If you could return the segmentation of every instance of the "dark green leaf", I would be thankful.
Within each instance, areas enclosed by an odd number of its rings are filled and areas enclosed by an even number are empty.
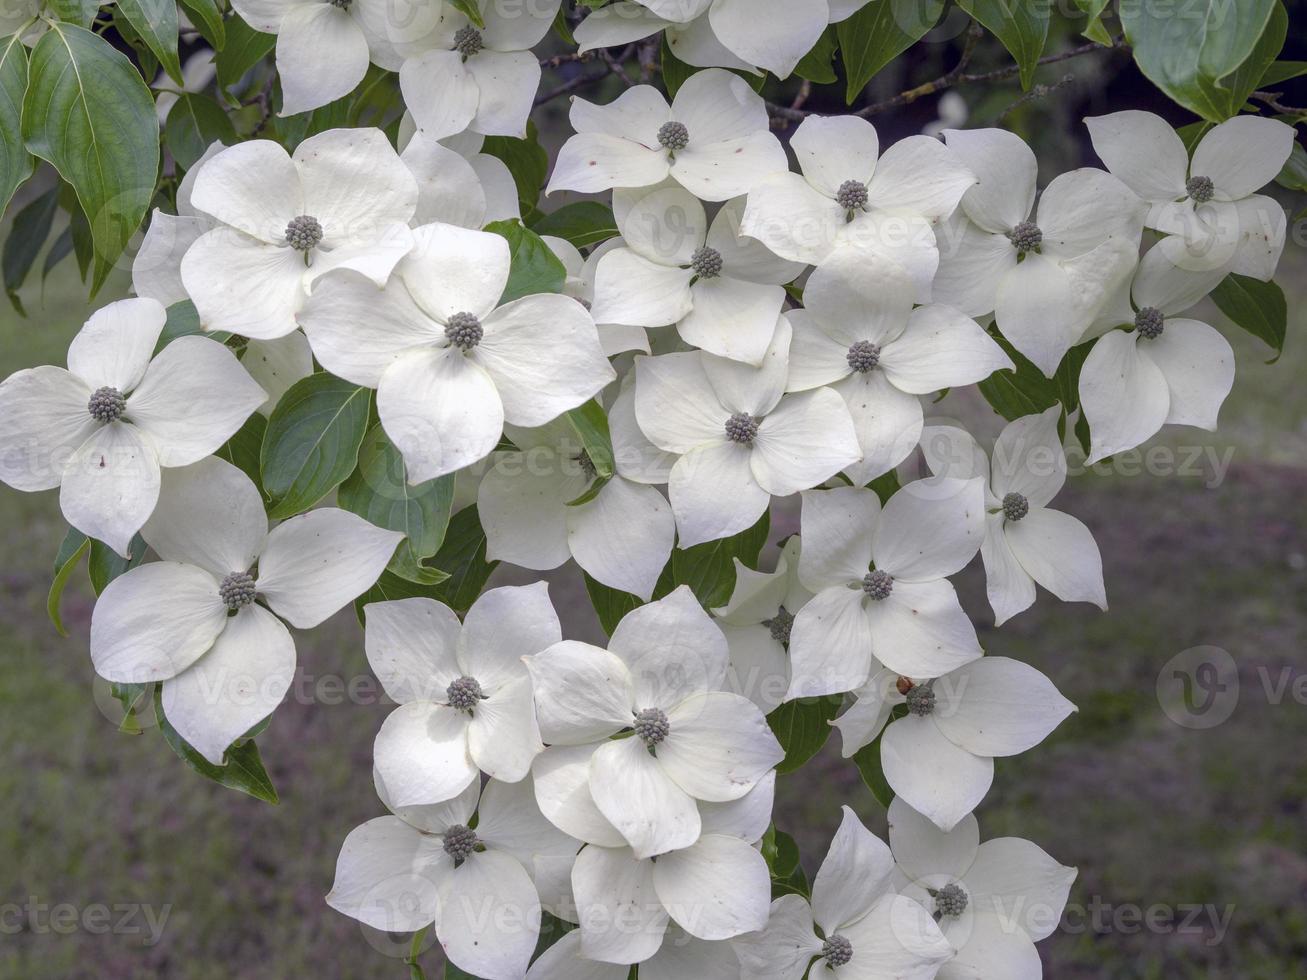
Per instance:
[[[1295,142],[1289,159],[1276,179],[1280,185],[1293,190],[1307,191],[1307,152],[1301,144]]]
[[[1209,108],[1204,114],[1207,118],[1222,119],[1237,115],[1246,103],[1251,93],[1257,89],[1265,72],[1274,62],[1284,45],[1288,28],[1288,17],[1282,5],[1276,2],[1269,20],[1251,52],[1235,71],[1215,82],[1200,75],[1196,82]]]
[[[617,625],[626,614],[642,605],[643,601],[635,595],[620,591],[604,585],[591,577],[588,573],[583,573],[588,596],[604,631],[611,636]]]
[[[1258,88],[1266,88],[1307,74],[1307,61],[1292,61],[1287,60],[1275,62],[1266,69],[1259,81]]]
[[[517,220],[492,222],[484,230],[500,235],[509,242],[512,263],[508,283],[500,300],[501,304],[532,294],[561,292],[566,279],[566,268],[536,233],[526,228]]]
[[[458,512],[450,521],[444,542],[431,563],[448,573],[450,578],[437,589],[437,597],[456,611],[465,612],[478,597],[498,562],[486,562],[487,543],[485,533],[480,523],[477,509],[474,504]]]
[[[147,549],[145,541],[138,532],[129,544],[129,556],[120,556],[112,548],[100,541],[91,538],[88,567],[92,587],[98,597],[110,582],[126,572],[140,565],[144,559]]]
[[[852,758],[864,783],[880,803],[887,809],[895,796],[884,775],[881,762],[882,731],[873,741],[856,752]]]
[[[71,575],[91,546],[90,538],[74,528],[69,528],[59,548],[54,565],[54,576],[47,597],[47,612],[51,621],[61,636],[68,636],[61,617],[60,606],[62,594]]]
[[[178,38],[179,22],[175,0],[116,0],[116,9],[124,15],[157,59],[169,77],[179,85],[184,85],[178,53]]]
[[[486,138],[481,151],[498,158],[505,163],[513,177],[518,190],[519,199],[524,215],[534,207],[539,199],[548,171],[549,162],[547,154],[538,141],[534,123],[528,125],[528,136],[524,139],[497,136]]]
[[[188,93],[179,97],[168,113],[164,134],[173,157],[182,168],[188,170],[200,159],[211,143],[216,141],[232,146],[237,140],[235,130],[226,112],[212,99],[204,95]]]
[[[824,745],[832,730],[831,721],[837,714],[842,704],[842,696],[797,699],[784,703],[767,716],[768,723],[785,752],[785,757],[775,770],[782,774],[795,771],[812,758]]]
[[[614,453],[608,420],[601,405],[593,399],[581,406],[568,412],[566,417],[580,440],[582,449],[588,455],[597,475],[602,478],[612,477],[615,468]]]
[[[794,72],[798,77],[819,84],[832,84],[838,80],[833,64],[837,43],[837,34],[835,26],[830,26],[823,33],[813,48],[799,61]]]
[[[872,0],[869,4],[849,18],[838,24],[836,28],[847,76],[846,102],[851,105],[874,76],[886,65],[927,33],[939,20],[944,8],[944,0]]]
[[[6,210],[14,192],[32,173],[35,162],[24,146],[21,129],[22,104],[28,77],[27,49],[16,34],[0,41],[0,215]]]
[[[29,202],[15,214],[0,260],[5,290],[12,304],[21,315],[26,315],[17,292],[23,283],[49,235],[58,204],[58,188],[54,187]]]
[[[886,473],[876,478],[867,484],[867,488],[876,492],[882,506],[902,487],[896,470],[892,469]]]
[[[1054,381],[1058,394],[1058,398],[1067,414],[1075,411],[1079,405],[1079,381],[1081,369],[1093,345],[1093,341],[1074,346],[1063,359],[1054,375]]]
[[[766,542],[770,527],[769,514],[765,511],[758,522],[750,528],[734,536],[698,545],[685,550],[675,549],[657,585],[656,595],[664,596],[680,585],[688,585],[704,607],[709,608],[725,606],[734,590],[736,577],[733,559],[738,558],[745,566],[756,567],[759,552]]]
[[[268,424],[266,417],[257,412],[250,416],[237,432],[213,454],[240,468],[250,479],[263,497],[267,496],[262,483],[262,476],[260,468],[262,447]]]
[[[1057,385],[1001,336],[993,337],[1011,358],[1016,366],[1016,371],[1004,370],[996,372],[978,384],[979,390],[992,407],[1002,416],[1009,421],[1031,414],[1035,414],[1043,411],[1059,401]]]
[[[1020,78],[1023,89],[1029,89],[1047,40],[1052,4],[1025,0],[959,0],[959,6],[994,34],[1014,58],[1020,69]]]
[[[619,234],[611,207],[594,201],[583,201],[567,205],[542,217],[533,224],[532,230],[542,236],[547,235],[565,239],[578,248],[585,248],[605,241]]]
[[[263,486],[272,503],[268,515],[273,519],[283,519],[309,509],[349,476],[357,464],[359,450],[369,422],[371,391],[326,373],[317,373],[298,381],[289,389],[272,412],[262,446],[260,464]]]
[[[73,187],[90,224],[97,259],[92,288],[97,290],[144,217],[154,193],[159,161],[159,129],[152,96],[131,62],[103,38],[74,26],[57,23],[43,36],[32,53],[29,86],[24,102],[23,133],[29,152],[51,163]]]
[[[475,0],[448,0],[451,6],[464,14],[476,27],[484,29],[485,23],[479,8]]]
[[[1224,314],[1238,326],[1267,343],[1275,351],[1270,363],[1278,360],[1283,351],[1287,326],[1287,305],[1283,290],[1275,282],[1265,282],[1231,273],[1211,292],[1211,297]]]
[[[202,328],[197,311],[191,301],[183,300],[168,307],[166,322],[155,348],[155,355],[178,337],[194,335],[208,337],[224,344],[232,335],[223,331],[206,332]]]
[[[48,5],[51,11],[62,21],[84,27],[88,27],[96,17],[100,4],[99,0],[48,0]]]
[[[216,76],[219,89],[226,91],[238,83],[248,71],[274,48],[277,36],[256,31],[234,14],[226,21],[226,44],[215,57]]]
[[[215,766],[193,749],[179,734],[165,716],[162,705],[162,699],[157,693],[154,699],[156,720],[167,744],[192,770],[219,784],[275,805],[279,803],[278,795],[262,762],[256,743],[250,739],[227,749],[223,766]]]
[[[222,51],[226,41],[226,33],[221,11],[216,0],[179,0],[182,6],[193,16],[189,18],[216,52]]]

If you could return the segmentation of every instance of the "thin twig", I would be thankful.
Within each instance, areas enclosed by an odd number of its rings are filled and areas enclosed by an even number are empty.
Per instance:
[[[1251,93],[1250,98],[1261,102],[1276,112],[1286,115],[1297,116],[1307,120],[1307,108],[1285,105],[1278,101],[1284,93],[1278,92],[1256,91]]]

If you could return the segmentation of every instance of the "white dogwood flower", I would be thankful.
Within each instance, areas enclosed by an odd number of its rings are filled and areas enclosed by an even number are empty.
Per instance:
[[[914,678],[939,676],[982,655],[973,627],[947,578],[968,564],[982,544],[985,518],[983,480],[942,479],[913,482],[893,495],[882,509],[874,491],[850,487],[805,492],[802,505],[799,580],[816,596],[796,615],[791,634],[792,681],[786,700],[852,691],[866,683],[878,661]]]
[[[728,688],[751,699],[766,714],[781,704],[789,688],[790,668],[787,651],[794,617],[813,595],[799,581],[800,538],[796,535],[788,540],[773,572],[760,572],[749,568],[735,558],[735,586],[727,605],[712,611],[728,642],[731,664],[728,674]]]
[[[598,582],[648,600],[675,544],[675,522],[668,501],[653,487],[624,478],[620,459],[611,477],[597,477],[593,462],[585,452],[570,421],[562,418],[537,429],[505,428],[517,451],[499,453],[480,482],[477,501],[481,522],[487,537],[487,559],[507,561],[536,571],[557,568],[571,558]]]
[[[99,597],[91,618],[90,651],[98,675],[117,684],[162,681],[163,712],[182,737],[208,760],[218,766],[231,743],[269,715],[281,701],[291,681],[296,659],[294,642],[282,619],[298,629],[311,629],[368,589],[382,572],[403,535],[376,527],[356,515],[336,508],[320,508],[290,519],[269,530],[260,492],[240,469],[212,455],[184,468],[165,470],[158,505],[140,533],[162,560],[141,565],[112,580]]]
[[[374,744],[374,764],[393,801],[400,806],[443,802],[456,796],[483,771],[502,782],[517,782],[525,776],[535,755],[543,749],[535,719],[530,680],[522,659],[561,641],[561,629],[544,581],[530,586],[495,588],[478,597],[461,624],[453,611],[439,601],[420,597],[367,605],[365,642],[368,659],[388,695],[400,705],[384,722]]]
[[[383,428],[404,457],[409,480],[418,483],[455,471],[487,456],[499,442],[505,422],[525,427],[540,426],[590,399],[616,376],[601,349],[592,317],[578,301],[558,294],[532,294],[500,306],[512,262],[507,240],[498,235],[434,223],[413,230],[414,250],[398,264],[384,290],[360,275],[342,273],[320,280],[300,317],[318,360],[337,376],[377,390],[377,408]]]
[[[564,266],[567,275],[562,293],[579,301],[593,312],[595,293],[595,278],[598,264],[608,252],[624,246],[622,238],[611,238],[594,247],[588,256],[584,256],[570,241],[544,234],[541,238]],[[648,336],[644,327],[630,325],[607,323],[596,320],[596,326],[605,356],[613,357],[626,351],[651,352]]]
[[[1060,865],[1036,845],[1025,839],[1006,837],[980,843],[976,818],[968,814],[951,832],[943,832],[899,797],[888,807],[889,841],[897,866],[897,891],[917,901],[936,918],[947,942],[957,952],[937,973],[938,980],[970,980],[979,976],[1037,980],[1044,974],[1035,944],[1057,930],[1077,869]]]
[[[445,804],[401,807],[386,798],[389,785],[378,779],[378,792],[395,815],[373,818],[349,833],[338,857],[334,882],[326,901],[333,909],[386,932],[412,933],[432,924],[447,959],[462,970],[487,980],[522,980],[537,944],[542,904],[546,903],[548,879],[569,872],[578,845],[546,822],[535,806],[529,779],[512,785],[491,779],[483,789],[477,780]]]
[[[939,257],[933,225],[953,212],[975,178],[952,150],[933,138],[918,135],[905,138],[880,153],[878,136],[872,123],[855,116],[809,117],[802,122],[791,139],[802,173],[778,172],[757,184],[750,193],[741,231],[759,240],[783,258],[820,265],[837,246],[855,243],[900,263],[912,277],[918,302],[928,302]]]
[[[835,250],[810,276],[804,291],[805,308],[787,313],[794,330],[787,389],[796,392],[828,386],[840,395],[851,414],[862,457],[844,470],[854,484],[864,484],[890,470],[906,458],[919,441],[924,417],[919,396],[947,388],[975,383],[1002,369],[1013,369],[1012,361],[978,323],[951,306],[932,304],[913,308],[913,284],[900,266],[865,248],[848,246]]]
[[[1157,245],[1175,266],[1197,272],[1220,269],[1268,281],[1273,275],[1285,242],[1286,221],[1283,208],[1273,199],[1255,193],[1276,178],[1291,154],[1295,139],[1294,128],[1278,120],[1248,115],[1236,116],[1209,129],[1194,147],[1192,159],[1179,135],[1161,117],[1144,111],[1128,110],[1085,119],[1094,148],[1109,170],[1151,206],[1146,224],[1167,236]]]
[[[888,845],[866,829],[850,807],[843,806],[843,818],[813,883],[811,903],[798,895],[786,894],[772,902],[768,923],[764,930],[737,938],[733,943],[748,980],[802,980],[815,960],[814,973],[842,980],[929,980],[954,952],[930,914],[911,898],[894,893],[896,866]]]
[[[69,345],[66,370],[49,364],[19,371],[0,383],[0,415],[6,420],[0,435],[0,480],[17,489],[31,492],[59,487],[61,508],[70,525],[126,555],[132,538],[154,511],[160,493],[161,467],[183,467],[218,450],[268,396],[225,346],[202,336],[179,337],[154,354],[168,315],[154,299],[140,298],[114,302],[94,313]]]
[[[724,201],[747,193],[765,177],[787,170],[788,162],[780,142],[770,130],[770,121],[764,101],[740,76],[718,68],[695,73],[680,87],[670,106],[662,94],[651,85],[630,87],[606,107],[574,97],[569,118],[576,133],[561,148],[546,193],[564,189],[592,193],[614,188],[640,188],[658,184],[670,176],[702,201]]]
[[[760,365],[770,344],[787,295],[782,285],[798,277],[804,266],[779,259],[757,241],[738,236],[744,201],[738,198],[722,207],[710,227],[702,203],[689,192],[674,184],[651,191],[615,194],[619,227],[625,246],[607,251],[596,267],[593,313],[598,321],[653,327],[674,323],[684,342],[718,356]]]
[[[1091,447],[1088,464],[1139,445],[1157,433],[1164,424],[1192,425],[1209,431],[1216,430],[1220,407],[1232,389],[1235,373],[1235,355],[1228,341],[1216,329],[1199,320],[1177,316],[1195,302],[1223,271],[1191,272],[1172,268],[1159,243],[1147,254],[1132,285],[1131,296],[1135,308],[1132,329],[1113,329],[1097,340],[1082,365],[1079,380],[1081,408],[1090,427]],[[1161,262],[1148,261],[1155,255],[1161,256]]]
[[[599,812],[618,830],[638,860],[694,845],[703,831],[697,800],[723,803],[743,798],[785,755],[755,704],[723,690],[728,662],[726,641],[686,586],[681,586],[665,598],[636,609],[621,619],[606,650],[575,641],[560,642],[525,662],[533,680],[541,736],[549,745],[582,745],[623,733],[595,749],[589,761],[589,788]]]
[[[485,27],[478,27],[451,3],[440,2],[439,20],[426,31],[404,37],[394,48],[404,58],[398,70],[403,99],[421,131],[438,140],[468,130],[486,135],[523,137],[541,77],[539,62],[530,50],[545,37],[558,12],[562,0],[537,0],[528,4],[506,4],[492,0],[475,0]]]
[[[832,724],[840,729],[846,759],[871,742],[884,730],[880,750],[882,770],[895,793],[941,828],[948,831],[979,804],[990,788],[994,771],[993,758],[1016,755],[1036,746],[1076,709],[1040,671],[1013,659],[984,656],[936,679],[905,683],[903,678],[887,670],[880,671],[857,692],[857,702]],[[890,721],[891,709],[905,703],[908,713]]]
[[[222,330],[258,339],[273,339],[292,332],[313,280],[332,268],[350,268],[383,286],[396,262],[413,247],[408,225],[419,197],[416,181],[379,129],[335,129],[308,138],[291,155],[271,140],[252,140],[225,149],[205,162],[191,190],[191,206],[219,222],[191,245],[181,262],[181,279],[207,330]]]
[[[944,131],[949,146],[979,180],[962,198],[959,214],[940,231],[941,255],[934,296],[974,317],[993,312],[1002,335],[1051,378],[1064,354],[1094,321],[1101,308],[1134,271],[1146,207],[1127,185],[1104,171],[1086,168],[1059,175],[1046,187],[1034,209],[1037,172],[1035,155],[1020,137],[999,129]]]
[[[987,594],[998,626],[1035,603],[1036,582],[1064,601],[1087,601],[1107,609],[1101,555],[1089,529],[1075,517],[1047,507],[1066,481],[1066,461],[1058,426],[1062,410],[1060,403],[1040,414],[1022,417],[1008,424],[995,442],[992,463],[970,434],[955,426],[931,426],[924,429],[920,445],[933,475],[967,479],[978,476],[985,480],[986,528],[981,554],[987,576]]]
[[[669,475],[669,493],[682,548],[736,534],[753,525],[768,507],[772,496],[785,496],[818,485],[861,457],[848,409],[836,392],[824,389],[784,396],[792,328],[782,316],[761,368],[700,352],[677,353],[636,359],[635,417],[646,436],[660,449],[680,455]]]
[[[717,67],[768,71],[780,78],[788,77],[802,58],[811,50],[826,27],[851,16],[870,0],[807,0],[797,3],[786,0],[623,0],[592,12],[574,31],[580,51],[622,45],[663,31],[669,48],[681,61],[700,68]]]

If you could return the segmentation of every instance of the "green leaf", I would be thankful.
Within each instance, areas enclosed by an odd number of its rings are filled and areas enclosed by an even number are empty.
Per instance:
[[[517,220],[492,222],[484,230],[500,235],[509,242],[512,263],[508,282],[500,301],[501,305],[531,294],[561,292],[566,279],[566,268],[536,233],[525,227]]]
[[[169,112],[165,123],[164,134],[171,152],[178,165],[187,171],[201,158],[212,142],[218,141],[231,146],[237,141],[235,130],[226,112],[212,99],[204,95],[188,93],[179,97]]]
[[[1020,78],[1023,89],[1029,89],[1047,40],[1052,4],[1027,0],[959,0],[959,6],[995,35],[1014,58],[1020,69]]]
[[[437,588],[437,597],[456,611],[465,612],[478,597],[498,562],[487,562],[486,557],[487,543],[485,533],[480,523],[477,509],[474,504],[458,512],[450,521],[444,542],[431,563],[449,573],[450,579]]]
[[[1287,60],[1274,62],[1266,69],[1258,83],[1258,88],[1266,88],[1307,74],[1307,61],[1294,61]]]
[[[276,36],[256,31],[234,14],[226,22],[226,45],[215,56],[216,77],[219,88],[225,92],[240,81],[246,73],[272,50],[276,42]]]
[[[767,539],[770,527],[769,513],[765,512],[757,523],[739,534],[727,538],[698,545],[685,550],[675,549],[658,583],[655,595],[664,596],[680,585],[688,585],[704,607],[713,608],[726,605],[734,589],[736,577],[734,559],[738,557],[745,566],[756,567],[759,553]]]
[[[353,472],[369,422],[371,391],[321,371],[295,383],[282,398],[271,415],[261,449],[260,466],[263,487],[272,502],[268,517],[281,520],[312,507]]]
[[[267,496],[262,483],[262,476],[260,468],[261,451],[268,424],[266,417],[257,412],[250,416],[237,432],[213,454],[240,468],[250,478],[265,500]]]
[[[479,8],[475,0],[448,0],[451,6],[466,15],[471,22],[477,27],[483,29],[485,28],[485,23]]]
[[[116,0],[116,7],[127,19],[159,62],[169,77],[179,85],[184,85],[178,53],[178,38],[179,22],[175,0]]]
[[[1267,343],[1274,350],[1274,356],[1269,363],[1274,363],[1282,354],[1285,341],[1287,325],[1287,305],[1283,290],[1275,282],[1265,282],[1232,273],[1214,289],[1210,296],[1223,313],[1238,326]]]
[[[1079,406],[1079,380],[1082,366],[1093,346],[1093,340],[1073,347],[1063,359],[1055,373],[1053,381],[1056,387],[1058,399],[1063,406],[1066,413],[1074,412]]]
[[[36,45],[31,58],[29,86],[23,108],[23,134],[29,152],[50,162],[74,188],[90,224],[97,260],[92,290],[97,290],[141,222],[153,196],[159,162],[158,123],[151,94],[130,61],[101,37],[68,24],[54,24]]]
[[[1276,180],[1280,185],[1293,190],[1307,191],[1307,152],[1301,144],[1295,142],[1288,160]]]
[[[1001,336],[992,335],[1014,362],[1016,371],[1004,370],[996,372],[978,384],[978,389],[993,408],[1004,418],[1010,421],[1024,416],[1041,412],[1059,401],[1057,385],[1030,361]]]
[[[587,573],[583,573],[588,596],[602,627],[606,634],[611,635],[620,621],[625,615],[643,604],[643,600],[632,594],[617,590],[598,582]]]
[[[800,699],[784,703],[767,716],[768,723],[785,752],[785,757],[775,770],[780,774],[795,771],[812,758],[823,747],[832,731],[831,721],[838,713],[843,701],[842,695]]]
[[[101,0],[48,0],[48,5],[51,11],[62,21],[84,27],[89,27],[97,15]]]
[[[226,32],[221,11],[216,0],[179,0],[182,6],[193,15],[190,19],[210,45],[217,52],[221,52],[226,44]]]
[[[594,201],[583,201],[567,205],[538,219],[532,226],[532,230],[542,236],[548,235],[564,239],[580,249],[601,243],[619,234],[611,207]]]
[[[549,164],[548,156],[539,143],[534,123],[528,123],[528,134],[525,139],[499,136],[486,138],[481,151],[498,158],[505,163],[514,179],[517,188],[522,211],[525,214],[535,207],[545,183]]]
[[[167,320],[154,350],[155,356],[177,337],[196,335],[208,337],[224,344],[232,335],[222,331],[207,332],[202,329],[198,313],[191,300],[184,300],[167,307]]]
[[[193,771],[225,787],[233,789],[274,805],[279,803],[278,794],[262,762],[256,743],[250,740],[235,744],[226,751],[224,765],[215,766],[197,752],[179,734],[165,716],[162,705],[162,697],[156,693],[154,700],[156,721],[167,744]]]
[[[17,292],[23,283],[49,235],[58,204],[58,188],[55,187],[29,202],[14,215],[9,235],[0,254],[0,267],[3,271],[4,286],[11,303],[20,315],[26,315]]]
[[[73,528],[69,528],[59,548],[54,565],[54,576],[48,593],[46,606],[49,617],[60,636],[68,636],[61,617],[60,606],[62,594],[71,575],[91,546],[91,541],[85,534]]]
[[[800,78],[819,84],[832,84],[838,80],[833,63],[837,45],[837,34],[835,26],[829,26],[823,33],[815,45],[798,63],[794,73]]]
[[[939,20],[944,8],[944,0],[872,0],[869,4],[836,26],[847,77],[846,102],[851,105],[874,76],[891,61],[926,34]]]
[[[33,172],[35,162],[24,146],[21,130],[22,103],[28,80],[28,62],[26,48],[16,34],[0,41],[0,215],[6,210],[14,192]]]
[[[440,599],[438,583],[421,583],[412,581],[390,570],[385,570],[369,590],[354,601],[354,609],[360,625],[365,625],[364,608],[371,603],[418,597]]]
[[[401,542],[387,567],[387,571],[409,582],[422,586],[437,586],[449,580],[450,574],[435,567],[427,561],[414,556],[405,544]]]
[[[1197,83],[1210,107],[1209,118],[1223,119],[1239,114],[1252,92],[1256,90],[1264,73],[1274,62],[1284,45],[1288,28],[1288,17],[1282,4],[1276,2],[1266,26],[1250,54],[1236,70],[1215,83],[1200,76]]]
[[[800,854],[797,844],[792,836],[785,832],[779,830],[772,824],[762,839],[762,853],[767,863],[774,885],[773,898],[788,893],[798,894],[807,897],[809,893],[808,883],[800,863]]]
[[[589,457],[597,476],[604,478],[611,477],[614,473],[614,453],[608,419],[601,405],[593,399],[567,413],[568,420],[581,442],[581,446]]]
[[[82,280],[85,280],[94,258],[94,248],[90,226],[78,201],[74,189],[68,183],[60,183],[59,203],[69,218],[69,230],[72,238],[74,251]]]
[[[147,549],[145,541],[138,532],[129,544],[129,556],[118,555],[112,548],[100,541],[91,538],[89,552],[88,570],[93,589],[98,597],[110,582],[143,562]]]
[[[413,486],[408,483],[402,456],[379,424],[372,427],[364,438],[358,457],[358,467],[339,487],[337,497],[339,506],[360,516],[377,526],[406,534],[406,540],[400,547],[417,560],[435,555],[443,542],[450,518],[454,488],[454,473]],[[427,584],[435,584],[428,577]]]
[[[1135,60],[1144,74],[1173,100],[1212,121],[1221,121],[1230,114],[1212,101],[1219,82],[1229,76],[1252,55],[1270,20],[1279,0],[1240,0],[1236,3],[1206,2],[1190,5],[1182,14],[1169,4],[1134,2],[1121,4],[1119,14]]]
[[[852,758],[864,783],[878,801],[887,809],[893,800],[895,795],[885,778],[881,762],[881,747],[883,731],[873,741],[856,752]]]

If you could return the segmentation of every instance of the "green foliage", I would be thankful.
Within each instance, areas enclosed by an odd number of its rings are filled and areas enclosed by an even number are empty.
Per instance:
[[[1273,282],[1265,282],[1231,273],[1211,294],[1212,299],[1225,315],[1238,326],[1265,342],[1275,353],[1269,363],[1274,363],[1282,355],[1287,329],[1287,304],[1282,288]]]
[[[179,25],[176,0],[117,0],[116,9],[123,14],[172,80],[179,85],[183,84],[178,51],[178,35]]]
[[[882,68],[926,34],[938,21],[944,9],[944,0],[872,0],[869,4],[836,27],[847,75],[847,101],[851,106],[869,82]]]
[[[215,56],[216,77],[219,90],[227,93],[249,71],[274,49],[277,36],[256,31],[237,16],[233,16],[225,22],[226,44]]]
[[[15,214],[12,227],[0,257],[0,267],[7,296],[17,312],[26,315],[17,293],[49,235],[58,206],[58,187],[49,190],[32,200]]]
[[[535,209],[548,172],[549,162],[547,154],[540,144],[534,123],[529,123],[526,139],[506,137],[487,137],[481,151],[503,161],[513,177],[518,191],[522,215],[529,215]]]
[[[785,757],[777,767],[777,772],[783,774],[795,771],[812,758],[825,744],[832,731],[831,722],[838,713],[843,701],[842,695],[799,699],[782,704],[767,716],[768,723],[785,752]]]
[[[595,201],[584,201],[570,204],[539,218],[532,223],[532,230],[539,235],[565,239],[578,248],[584,248],[601,243],[619,234],[611,207]]]
[[[129,544],[129,552],[127,556],[120,555],[103,542],[94,539],[90,540],[88,568],[91,584],[97,596],[116,578],[141,564],[145,557],[148,546],[138,532]]]
[[[156,722],[167,744],[188,767],[202,776],[223,786],[275,805],[279,802],[278,794],[262,762],[257,746],[253,740],[239,741],[228,749],[222,766],[215,766],[193,749],[174,728],[164,714],[161,696],[157,690],[154,697]]]
[[[180,96],[168,113],[164,133],[169,149],[178,165],[189,170],[214,141],[228,145],[234,144],[237,139],[234,127],[227,113],[212,99],[204,95],[190,93]]]
[[[485,230],[499,235],[509,241],[512,263],[508,282],[500,299],[501,304],[537,293],[557,293],[561,291],[566,280],[566,270],[562,263],[536,233],[525,227],[517,220],[495,222],[486,226]]]
[[[1047,39],[1052,8],[1052,4],[1039,2],[1022,2],[1018,0],[959,0],[959,6],[995,35],[1015,59],[1020,69],[1020,78],[1023,89],[1029,89]]]
[[[27,151],[22,138],[21,127],[22,104],[28,81],[28,66],[27,49],[15,35],[0,41],[0,213],[4,212],[14,192],[32,172],[34,161]]]
[[[80,563],[82,557],[90,550],[91,542],[83,533],[70,527],[58,550],[54,564],[54,575],[47,598],[47,613],[57,632],[62,636],[68,636],[60,612],[60,605],[62,594],[73,572]]]
[[[582,447],[589,457],[598,477],[607,478],[613,476],[615,467],[614,454],[608,420],[602,406],[594,399],[568,412],[567,417],[571,425],[581,442]]]
[[[1045,377],[1042,371],[1020,353],[1004,338],[996,334],[991,334],[1013,361],[1016,367],[1015,371],[1005,369],[994,373],[978,384],[978,388],[989,404],[1004,418],[1010,421],[1023,416],[1041,412],[1059,401],[1057,385],[1050,379]]]

